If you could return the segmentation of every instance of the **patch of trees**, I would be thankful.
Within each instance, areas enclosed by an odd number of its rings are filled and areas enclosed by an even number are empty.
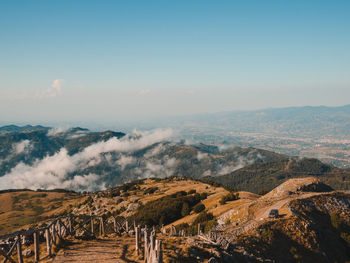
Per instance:
[[[221,205],[223,205],[227,203],[225,202],[237,200],[239,199],[239,193],[235,193],[231,192],[227,194],[226,195],[221,197],[220,202]]]
[[[156,187],[152,187],[145,189],[144,193],[147,194],[152,194],[158,190],[160,188]]]
[[[225,182],[224,183],[217,181],[216,181],[215,177],[207,177],[205,178],[198,179],[196,178],[191,178],[192,180],[197,181],[202,183],[211,185],[213,187],[221,187],[228,191],[236,191],[236,188],[233,186]]]
[[[206,232],[210,231],[216,224],[217,226],[217,222],[215,218],[212,213],[209,213],[205,211],[200,212],[192,224],[190,225],[186,223],[183,223],[177,226],[177,230],[185,230],[186,234],[193,235],[198,234],[198,224],[200,224],[200,227],[201,231]]]
[[[141,179],[126,183],[120,186],[112,188],[107,192],[102,192],[102,196],[103,195],[106,197],[113,197],[120,196],[121,194],[121,192],[134,191],[140,190],[140,185],[144,183],[144,179]]]
[[[199,213],[205,210],[205,208],[204,204],[200,203],[198,203],[198,204],[194,206],[193,211],[197,213]]]
[[[133,219],[141,224],[145,224],[150,226],[157,225],[166,225],[171,223],[189,214],[192,209],[201,202],[201,196],[197,193],[192,195],[188,195],[185,191],[182,191],[151,201],[139,207],[136,213],[133,217]]]
[[[5,190],[0,190],[0,194],[5,193],[20,192],[24,191],[33,192],[33,190],[29,189],[7,189]]]

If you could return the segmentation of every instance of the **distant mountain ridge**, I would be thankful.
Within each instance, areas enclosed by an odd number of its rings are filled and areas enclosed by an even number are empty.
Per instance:
[[[0,127],[0,134],[3,133],[20,132],[28,132],[40,130],[49,130],[52,128],[39,125],[32,126],[32,125],[19,126],[15,125],[8,125]]]
[[[200,123],[203,130],[208,129],[214,125],[220,130],[226,129],[232,132],[243,132],[287,135],[303,137],[332,136],[350,136],[350,104],[338,107],[318,106],[288,107],[289,108],[271,108],[249,111],[232,111],[215,113],[201,114],[185,117],[184,122],[192,121],[194,125]]]

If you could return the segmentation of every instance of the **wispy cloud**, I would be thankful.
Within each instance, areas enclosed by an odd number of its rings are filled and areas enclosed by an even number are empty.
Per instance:
[[[46,89],[36,89],[38,90],[31,89],[9,90],[3,89],[5,90],[0,90],[0,99],[6,100],[10,99],[11,100],[22,100],[33,99],[31,100],[41,99],[54,98],[63,94],[63,89],[65,81],[64,79],[54,79],[50,87]]]
[[[47,89],[39,92],[35,95],[35,98],[42,99],[51,98],[56,97],[62,94],[62,88],[65,81],[63,80],[65,79],[57,79],[55,80],[54,80],[50,88]]]

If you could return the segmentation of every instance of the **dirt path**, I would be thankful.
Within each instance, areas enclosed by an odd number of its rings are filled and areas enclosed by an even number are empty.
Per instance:
[[[277,201],[273,204],[262,208],[258,210],[255,214],[255,219],[258,220],[268,218],[269,214],[269,213],[272,209],[276,209],[278,210],[285,206],[289,203],[294,200],[301,199],[303,199],[319,195],[326,194],[324,193],[305,193],[305,194],[294,196]],[[286,216],[290,216],[291,215],[291,211],[288,209],[284,211],[287,212],[288,212]]]
[[[56,257],[50,262],[64,262],[114,262],[139,262],[134,252],[134,238],[123,238],[121,241],[121,238],[109,238],[107,239],[100,239],[87,241],[73,240],[71,241],[72,243],[64,249],[60,251]]]
[[[251,207],[248,208],[248,213],[247,220],[244,224],[237,227],[232,228],[228,231],[234,236],[235,236],[243,232],[245,232],[257,227],[269,220],[269,213],[272,209],[276,209],[280,210],[282,209],[285,214],[281,214],[287,217],[293,213],[285,206],[293,200],[306,198],[318,195],[327,194],[325,193],[305,193],[305,194],[288,197],[281,200],[272,200],[274,199],[269,200],[270,204],[265,204],[266,200],[259,201],[259,199],[253,202],[254,205],[258,205],[258,208],[252,208],[256,210],[252,214]]]

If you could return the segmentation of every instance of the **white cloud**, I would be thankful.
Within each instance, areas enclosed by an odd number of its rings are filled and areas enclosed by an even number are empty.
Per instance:
[[[259,153],[256,158],[252,155],[256,152],[255,151],[254,149],[253,151],[249,152],[247,156],[248,157],[240,156],[239,155],[238,161],[235,165],[229,166],[222,166],[222,167],[218,172],[219,175],[223,175],[231,173],[248,165],[250,165],[257,161],[257,160],[262,158],[262,157]]]
[[[69,127],[56,127],[58,128],[53,128],[48,131],[47,135],[50,136],[55,136],[59,134],[67,132],[69,129]]]
[[[164,159],[160,160],[156,159],[157,160],[150,160],[146,161],[145,166],[142,171],[142,176],[139,178],[159,177],[168,177],[173,175],[174,173],[174,169],[173,169],[176,163],[176,159],[174,158],[170,158],[169,160],[168,156],[164,156]]]
[[[57,79],[52,82],[51,87],[41,90],[15,90],[17,91],[11,90],[1,90],[0,93],[0,99],[10,100],[14,99],[17,100],[38,99],[44,99],[57,97],[63,93],[62,89],[64,85],[65,80],[63,79]]]
[[[171,158],[167,160],[165,164],[166,166],[170,168],[175,166],[176,162],[176,158]]]
[[[71,179],[64,181],[61,187],[67,189],[73,189],[82,191],[83,190],[88,191],[92,191],[96,190],[96,186],[95,188],[96,183],[100,178],[100,176],[95,174],[89,174],[87,175],[77,175],[75,176]],[[104,183],[101,183],[98,188],[99,190],[103,190],[106,188]]]
[[[204,177],[207,176],[211,176],[212,172],[211,174],[211,170],[206,170],[203,174],[202,176]]]
[[[146,158],[149,158],[159,154],[160,153],[165,149],[165,146],[162,144],[158,144],[158,145],[148,151],[147,150],[147,154],[146,152],[144,156]]]
[[[89,131],[82,130],[78,130],[74,132],[71,129],[71,127],[57,127],[49,130],[47,134],[49,136],[55,136],[69,132],[70,132],[68,139],[73,139],[85,136],[88,132]]]
[[[199,151],[197,153],[197,160],[200,161],[203,159],[208,157],[208,154],[207,153],[203,153]]]
[[[33,146],[30,140],[23,140],[19,142],[14,144],[12,150],[14,154],[28,153],[32,150]]]
[[[47,89],[39,92],[35,95],[35,98],[39,99],[43,99],[52,98],[56,97],[62,94],[62,89],[64,82],[64,80],[62,79],[58,79],[54,80],[50,88]]]
[[[116,164],[122,167],[121,168],[123,171],[124,169],[127,165],[132,164],[135,162],[135,158],[131,156],[129,156],[121,155],[120,159],[117,160]]]

